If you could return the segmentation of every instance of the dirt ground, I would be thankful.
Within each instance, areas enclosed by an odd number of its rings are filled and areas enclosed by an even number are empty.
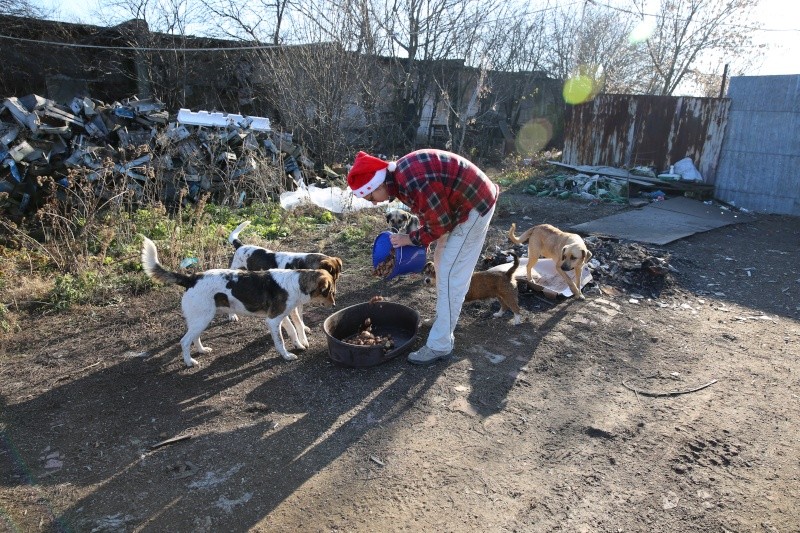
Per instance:
[[[322,323],[333,309],[306,308],[312,347],[292,363],[281,360],[259,320],[245,318],[235,324],[220,315],[202,338],[215,352],[198,356],[199,368],[184,368],[178,343],[184,331],[177,288],[168,288],[112,306],[26,319],[22,331],[4,340],[0,363],[2,442],[0,453],[0,529],[15,531],[264,531],[777,532],[800,531],[800,364],[800,267],[800,218],[757,215],[755,222],[725,227],[656,248],[604,239],[589,239],[600,266],[584,301],[550,300],[533,291],[519,291],[526,321],[514,327],[511,314],[493,319],[497,302],[467,303],[456,333],[456,358],[428,368],[411,367],[402,357],[368,369],[350,369],[330,363]],[[543,221],[564,227],[628,208],[505,194],[487,241],[487,255],[510,246],[503,235],[513,221],[522,229]],[[425,320],[432,318],[433,295],[416,274],[389,283],[370,277],[371,266],[348,256],[337,293],[339,310],[378,295],[416,308]],[[653,273],[641,265],[649,257],[665,258],[677,272]],[[152,445],[173,437],[190,437],[153,449]],[[424,342],[428,326],[423,324],[416,346]]]

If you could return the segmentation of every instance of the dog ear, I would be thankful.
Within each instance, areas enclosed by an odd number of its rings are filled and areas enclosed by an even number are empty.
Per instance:
[[[330,300],[333,303],[335,303],[334,297],[335,295],[335,282],[330,274],[324,271],[320,271],[325,275],[321,275],[318,279],[317,284],[317,290],[320,295],[325,298]]]
[[[593,255],[591,251],[587,250],[583,250],[584,257],[584,261],[589,261],[592,257]]]
[[[342,260],[337,257],[329,257],[324,259],[320,263],[320,268],[328,272],[335,278],[340,274],[342,267]]]

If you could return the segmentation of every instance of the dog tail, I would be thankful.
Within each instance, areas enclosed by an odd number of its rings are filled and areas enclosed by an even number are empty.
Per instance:
[[[510,254],[513,258],[513,263],[512,267],[508,269],[506,273],[509,281],[513,281],[515,272],[519,266],[519,259],[516,253],[511,252]]]
[[[144,237],[142,253],[142,265],[145,272],[151,278],[163,283],[170,284],[176,284],[188,288],[192,287],[196,282],[196,276],[190,276],[183,274],[166,270],[159,262],[156,246],[150,239]]]
[[[246,220],[237,226],[230,234],[228,238],[229,243],[233,245],[236,250],[244,244],[238,239],[238,234],[251,224],[251,222]]]
[[[523,244],[528,239],[524,240],[520,240],[515,234],[516,224],[514,223],[513,222],[509,231],[508,236],[509,240],[516,244]]]

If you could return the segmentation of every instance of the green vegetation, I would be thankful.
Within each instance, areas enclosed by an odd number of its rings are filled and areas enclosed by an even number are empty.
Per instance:
[[[81,305],[100,306],[121,302],[126,296],[146,293],[156,286],[141,270],[141,236],[151,238],[157,246],[160,262],[168,268],[179,269],[182,263],[199,270],[227,265],[233,252],[226,238],[234,228],[244,220],[252,221],[244,234],[246,242],[280,250],[292,249],[285,241],[313,242],[317,250],[345,257],[352,264],[370,261],[372,240],[384,226],[383,211],[372,209],[339,216],[316,206],[304,205],[287,212],[276,202],[267,200],[236,208],[214,204],[202,199],[196,203],[183,202],[181,206],[170,210],[158,201],[133,200],[121,193],[113,196],[124,201],[111,201],[98,198],[91,188],[75,191],[74,201],[49,204],[41,208],[33,217],[14,223],[0,213],[0,332],[14,332],[19,322],[16,315],[22,311],[61,312]],[[543,173],[535,167],[511,163],[509,169],[494,178],[505,190],[530,188]]]

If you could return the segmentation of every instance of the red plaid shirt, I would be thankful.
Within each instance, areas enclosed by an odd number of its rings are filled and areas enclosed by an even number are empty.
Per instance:
[[[409,234],[411,240],[415,245],[426,246],[454,228],[458,224],[464,222],[472,209],[476,209],[480,215],[486,214],[496,202],[500,189],[474,164],[459,155],[441,150],[423,149],[405,155],[396,162],[396,171],[388,173],[385,180],[390,196],[395,197],[408,206],[412,212],[420,218],[420,229]]]

